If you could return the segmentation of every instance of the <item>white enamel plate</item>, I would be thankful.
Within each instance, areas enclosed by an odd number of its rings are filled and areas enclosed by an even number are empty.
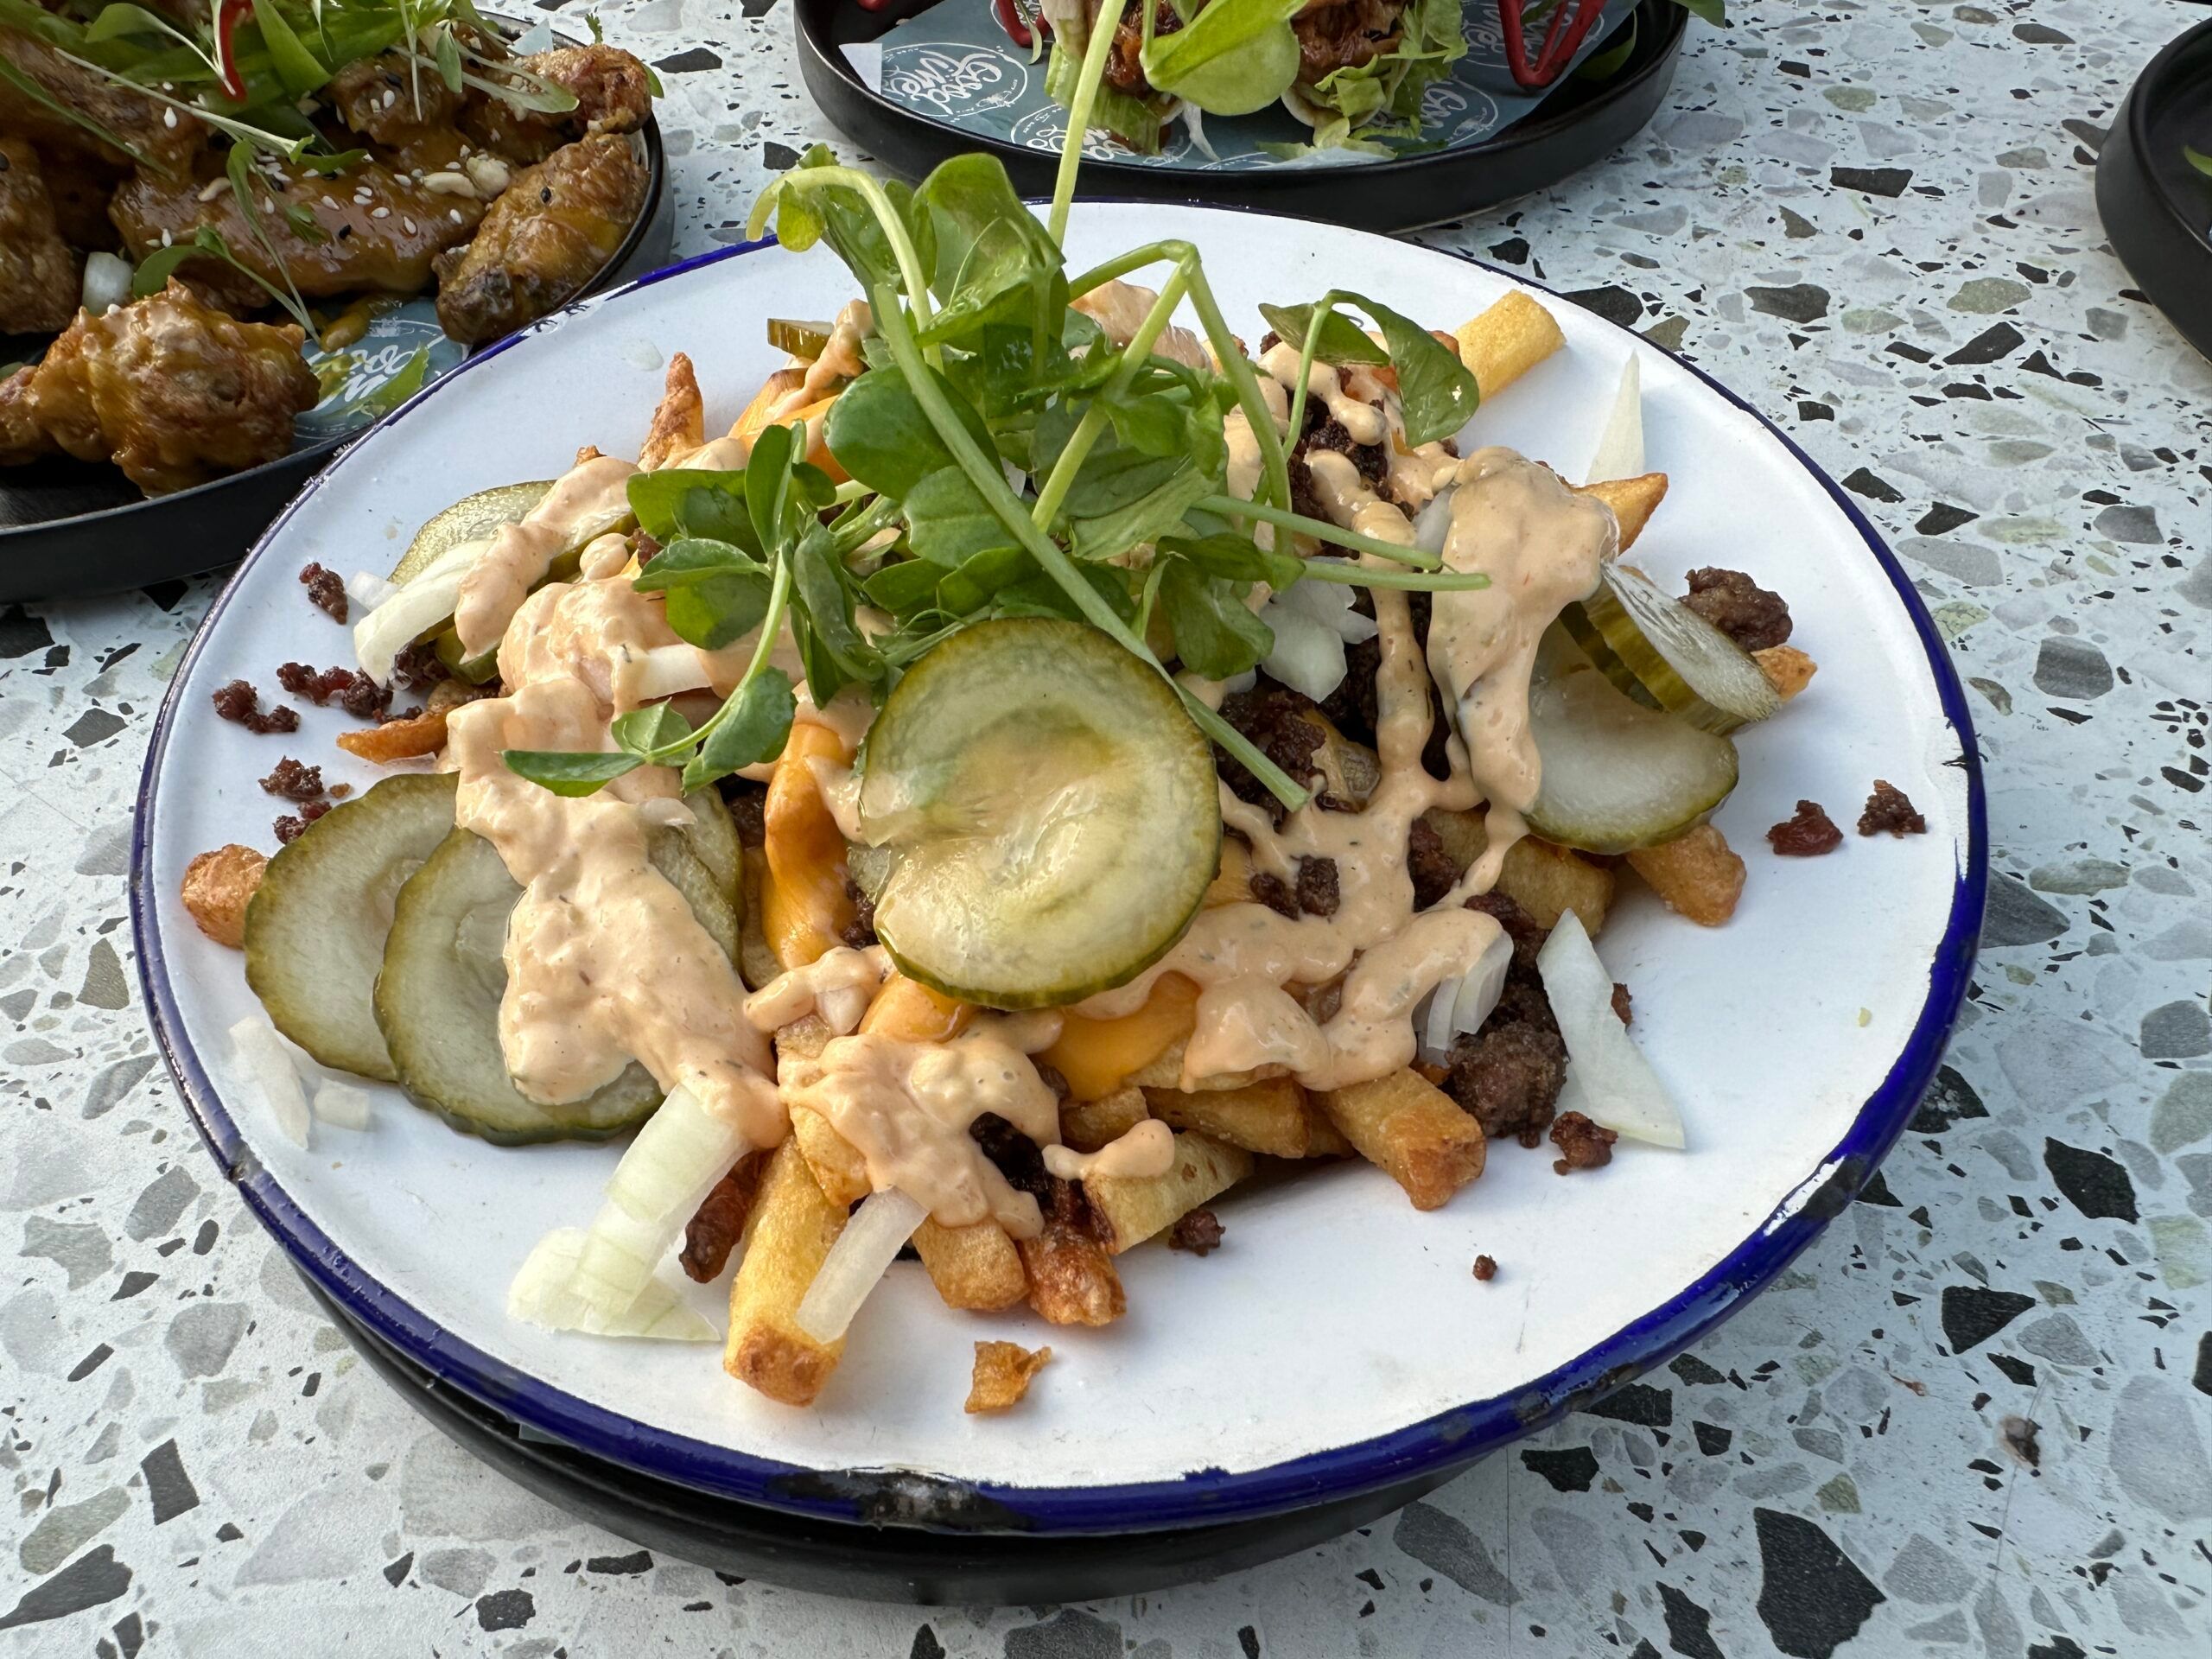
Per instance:
[[[1453,1467],[1669,1355],[1768,1280],[1870,1176],[1929,1080],[1962,993],[1981,908],[1984,836],[1979,775],[1959,686],[1903,571],[1836,487],[1759,416],[1680,361],[1568,303],[1548,299],[1569,346],[1478,412],[1463,442],[1505,442],[1581,478],[1630,353],[1640,358],[1649,462],[1672,480],[1636,559],[1666,585],[1707,563],[1744,568],[1789,600],[1819,677],[1782,717],[1741,733],[1742,783],[1717,820],[1751,867],[1745,903],[1728,926],[1700,930],[1635,892],[1599,942],[1612,973],[1634,990],[1637,1035],[1683,1109],[1690,1145],[1680,1154],[1622,1144],[1610,1168],[1560,1179],[1545,1151],[1495,1147],[1484,1176],[1442,1211],[1419,1214],[1381,1172],[1353,1163],[1217,1203],[1228,1243],[1204,1262],[1149,1244],[1121,1258],[1129,1314],[1104,1332],[1051,1329],[1024,1312],[979,1318],[944,1309],[918,1265],[899,1264],[860,1313],[842,1366],[814,1409],[778,1406],[724,1376],[716,1350],[554,1335],[507,1319],[506,1286],[547,1230],[589,1219],[615,1147],[499,1148],[459,1135],[384,1086],[365,1132],[318,1127],[310,1151],[287,1142],[231,1059],[226,1029],[256,1009],[238,956],[200,936],[176,897],[187,861],[228,841],[268,846],[277,803],[255,780],[289,753],[361,788],[377,775],[334,747],[342,717],[307,709],[296,736],[257,738],[214,715],[210,694],[238,676],[272,690],[277,664],[351,662],[348,636],[305,601],[296,575],[311,560],[343,572],[388,569],[419,524],[470,491],[562,473],[582,444],[634,454],[674,350],[694,358],[713,421],[726,424],[774,365],[763,319],[833,312],[852,284],[827,250],[734,249],[563,314],[443,379],[357,442],[308,488],[242,567],[197,639],[163,712],[145,776],[134,880],[141,962],[159,1035],[213,1153],[293,1257],[348,1316],[427,1369],[538,1431],[617,1462],[729,1497],[836,1518],[854,1514],[853,1493],[884,1471],[900,1490],[984,1496],[1029,1531],[1113,1532],[1274,1514]],[[1259,336],[1257,306],[1353,287],[1429,324],[1453,327],[1514,286],[1504,275],[1441,253],[1341,230],[1212,210],[1086,203],[1073,214],[1071,270],[1166,236],[1198,245],[1233,327]],[[1822,859],[1774,858],[1763,833],[1809,797],[1847,826],[1878,776],[1900,785],[1929,820],[1924,837],[1859,839]],[[1015,1414],[963,1415],[974,1338],[1052,1343],[1056,1358]],[[1491,1285],[1471,1277],[1478,1252],[1501,1264]]]

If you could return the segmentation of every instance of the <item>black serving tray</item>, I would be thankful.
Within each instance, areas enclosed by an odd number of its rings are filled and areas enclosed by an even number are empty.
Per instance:
[[[1435,1471],[1382,1489],[1275,1516],[1207,1527],[1106,1535],[1040,1536],[979,1525],[971,1532],[834,1522],[735,1502],[630,1470],[522,1429],[502,1411],[444,1382],[367,1331],[302,1273],[302,1281],[369,1364],[409,1404],[480,1460],[565,1511],[653,1550],[728,1573],[801,1590],[882,1601],[975,1605],[1030,1605],[1119,1597],[1222,1575],[1311,1548],[1401,1508],[1464,1471]]]
[[[1160,168],[1128,162],[1085,159],[1081,181],[1084,194],[1227,205],[1392,234],[1455,219],[1550,186],[1604,158],[1649,122],[1671,85],[1688,14],[1675,0],[1645,0],[1635,15],[1636,37],[1627,62],[1602,83],[1567,77],[1535,112],[1484,143],[1408,158],[1329,167],[1223,171]],[[955,130],[918,115],[868,89],[842,54],[844,45],[875,40],[934,0],[888,0],[880,10],[866,10],[855,0],[795,0],[797,44],[805,86],[833,123],[876,160],[912,179],[951,156],[982,149],[1002,159],[1016,188],[1026,196],[1050,196],[1058,156]]]
[[[2121,104],[2098,160],[2095,190],[2099,213],[2113,248],[2142,290],[2199,352],[2212,359],[2212,179],[2196,170],[2182,154],[2184,144],[2212,155],[2212,21],[2183,33],[2152,60]]]
[[[0,603],[105,593],[203,571],[238,561],[312,475],[358,433],[354,431],[299,449],[279,460],[171,494],[149,499],[112,465],[55,458],[0,470]],[[666,160],[657,117],[642,130],[649,175],[645,206],[616,253],[577,297],[593,295],[660,268],[667,260],[673,238],[673,217],[665,188]]]

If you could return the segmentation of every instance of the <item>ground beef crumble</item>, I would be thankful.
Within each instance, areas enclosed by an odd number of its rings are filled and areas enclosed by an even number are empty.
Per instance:
[[[728,808],[741,845],[750,849],[760,849],[765,845],[765,786],[741,781],[728,800]]]
[[[1688,573],[1688,594],[1681,602],[1719,628],[1746,652],[1778,646],[1789,639],[1793,626],[1787,603],[1777,594],[1759,587],[1744,572],[1719,568],[1700,568]]]
[[[306,765],[289,756],[281,758],[270,773],[258,780],[260,787],[266,792],[296,802],[310,802],[323,795],[325,789],[320,766]]]
[[[297,815],[285,815],[274,821],[273,832],[279,843],[288,845],[302,835],[309,825],[330,810],[330,804],[325,801],[314,800],[304,803]]]
[[[321,707],[334,702],[346,713],[359,720],[378,719],[389,708],[392,690],[379,685],[365,672],[336,666],[321,671],[305,664],[288,661],[278,667],[277,677],[283,689]]]
[[[226,683],[213,694],[213,705],[219,717],[236,723],[257,734],[288,734],[298,728],[298,713],[288,706],[278,705],[264,712],[259,709],[258,693],[250,683],[239,678]]]
[[[1497,1264],[1491,1255],[1484,1254],[1478,1255],[1473,1264],[1472,1273],[1475,1279],[1482,1282],[1488,1282],[1496,1277]]]
[[[1611,1004],[1613,1011],[1624,1027],[1632,1025],[1632,997],[1629,988],[1624,982],[1615,982],[1612,988]]]
[[[1467,906],[1497,918],[1513,945],[1513,957],[1498,1004],[1477,1033],[1457,1035],[1448,1053],[1449,1065],[1438,1086],[1480,1123],[1488,1138],[1516,1138],[1525,1147],[1537,1147],[1552,1116],[1567,1074],[1567,1054],[1536,967],[1536,955],[1548,934],[1511,898],[1495,893],[1471,899]]]
[[[1299,862],[1296,877],[1296,897],[1299,908],[1308,915],[1322,918],[1333,917],[1340,903],[1338,869],[1333,858],[1323,856],[1303,856]]]
[[[1857,824],[1858,831],[1863,837],[1885,832],[1896,836],[1926,833],[1927,824],[1924,816],[1915,810],[1908,797],[1885,780],[1877,779]]]
[[[1323,729],[1304,715],[1317,706],[1300,694],[1262,675],[1249,690],[1229,695],[1220,706],[1222,716],[1294,780],[1310,790],[1320,787],[1322,774],[1313,758],[1324,741]],[[1223,781],[1241,799],[1268,811],[1273,822],[1281,823],[1286,810],[1248,768],[1217,747],[1217,765]]]
[[[1618,1133],[1598,1125],[1582,1113],[1571,1111],[1560,1115],[1551,1126],[1549,1137],[1563,1155],[1554,1161],[1554,1173],[1564,1175],[1574,1171],[1600,1167],[1610,1163]]]
[[[1422,818],[1415,818],[1408,833],[1408,868],[1414,886],[1415,908],[1425,909],[1440,900],[1458,880],[1460,872],[1449,855],[1437,830]]]
[[[843,944],[853,949],[867,949],[878,942],[874,923],[875,901],[848,874],[845,882],[847,894],[854,907],[854,918],[843,930],[841,937]]]
[[[310,563],[300,572],[299,580],[305,586],[309,601],[340,626],[347,623],[349,612],[348,598],[343,580],[334,572],[317,563]]]
[[[1171,1249],[1188,1252],[1203,1257],[1221,1244],[1224,1233],[1223,1224],[1211,1210],[1201,1208],[1188,1212],[1176,1221],[1169,1232],[1168,1243]]]
[[[1818,803],[1801,798],[1791,818],[1771,826],[1765,833],[1775,854],[1784,856],[1808,857],[1827,855],[1842,843],[1843,835]]]
[[[413,691],[423,690],[448,677],[448,670],[437,655],[435,647],[427,641],[417,641],[402,648],[394,659],[392,683],[395,688]]]

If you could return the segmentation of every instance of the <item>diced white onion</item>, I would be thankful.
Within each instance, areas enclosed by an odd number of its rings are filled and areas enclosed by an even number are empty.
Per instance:
[[[1355,611],[1356,592],[1351,585],[1332,582],[1305,580],[1274,594],[1269,603],[1295,611],[1328,626],[1348,644],[1360,643],[1376,637],[1379,629],[1375,619]]]
[[[1425,1020],[1421,1058],[1434,1064],[1449,1064],[1449,1053],[1454,1035],[1477,1033],[1496,1007],[1502,994],[1512,958],[1512,941],[1502,932],[1490,942],[1474,964],[1463,976],[1440,982],[1431,996]]]
[[[361,618],[353,629],[355,654],[360,669],[378,683],[390,683],[397,654],[426,632],[438,626],[452,616],[462,582],[462,570],[443,573],[434,567],[400,588],[397,594]]]
[[[1344,679],[1347,671],[1344,640],[1336,631],[1299,611],[1276,606],[1271,601],[1262,616],[1274,632],[1274,647],[1263,665],[1272,677],[1319,702],[1326,699]]]
[[[319,1084],[313,1098],[313,1116],[318,1121],[334,1127],[359,1131],[367,1129],[372,1122],[373,1100],[366,1090],[336,1077],[327,1077]]]
[[[1560,1109],[1579,1109],[1599,1124],[1634,1139],[1678,1149],[1685,1144],[1684,1127],[1675,1105],[1612,1009],[1612,978],[1595,950],[1579,917],[1571,910],[1563,912],[1538,956],[1538,968],[1571,1063]]]
[[[639,703],[651,702],[711,686],[711,679],[701,652],[688,644],[677,643],[649,648],[645,652],[630,692]]]
[[[311,1118],[301,1077],[289,1046],[270,1022],[261,1016],[250,1016],[232,1026],[228,1034],[245,1079],[263,1098],[280,1134],[302,1149],[309,1145]]]
[[[533,1249],[511,1286],[508,1301],[509,1317],[547,1328],[598,1335],[683,1341],[715,1341],[721,1335],[714,1324],[684,1302],[674,1287],[655,1277],[641,1291],[618,1300],[578,1290],[578,1268],[586,1247],[586,1232],[574,1228],[557,1230],[545,1236]]]
[[[347,579],[346,586],[349,597],[357,604],[371,611],[384,604],[400,591],[399,588],[372,571],[359,570]]]
[[[1637,476],[1646,469],[1641,408],[1639,357],[1632,352],[1624,365],[1614,403],[1586,473],[1586,483],[1593,484]]]
[[[824,1259],[795,1313],[795,1322],[803,1332],[822,1343],[834,1342],[842,1336],[863,1302],[929,1212],[918,1201],[894,1188],[874,1192],[855,1212]]]
[[[1421,509],[1413,521],[1415,547],[1422,552],[1441,556],[1448,538],[1451,523],[1451,504],[1455,490],[1447,487],[1433,497]]]
[[[95,251],[86,257],[80,291],[80,303],[92,316],[98,317],[114,308],[130,302],[134,270],[130,262],[111,252]]]

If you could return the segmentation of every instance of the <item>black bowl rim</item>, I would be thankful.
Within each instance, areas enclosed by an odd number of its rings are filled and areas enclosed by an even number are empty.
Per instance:
[[[230,486],[260,481],[281,467],[319,467],[340,448],[365,435],[378,423],[372,421],[367,426],[334,435],[271,461],[168,494],[146,497],[96,511],[0,528],[0,558],[31,556],[10,545],[60,530],[80,531],[96,527],[122,534],[150,534],[150,527],[132,524],[133,515],[188,503],[195,505]],[[648,170],[647,198],[620,246],[575,297],[588,298],[606,290],[649,234],[662,209],[666,184],[666,157],[656,110],[640,130],[645,145]],[[448,378],[482,353],[474,353],[431,383]],[[556,39],[568,44],[580,44],[556,35]]]
[[[2212,20],[2191,27],[2166,45],[2140,73],[2127,95],[2126,130],[2132,144],[2134,164],[2149,192],[2176,223],[2208,256],[2212,256],[2212,215],[2197,209],[2195,213],[2176,196],[2167,173],[2152,164],[2150,124],[2154,108],[2161,105],[2172,89],[2167,84],[2182,60],[2201,51],[2205,55],[2204,75],[2212,79]]]
[[[1651,23],[1649,54],[1633,72],[1605,82],[1596,94],[1570,109],[1548,111],[1544,105],[1497,135],[1472,145],[1386,161],[1371,160],[1329,170],[1349,184],[1388,186],[1452,165],[1478,165],[1487,159],[1540,147],[1581,124],[1594,112],[1631,98],[1653,75],[1672,76],[1676,54],[1687,32],[1689,10],[1674,0],[1641,0],[1634,16],[1640,31]],[[1157,192],[1173,188],[1160,181],[1192,181],[1191,205],[1218,206],[1237,210],[1274,211],[1260,201],[1271,194],[1309,188],[1315,175],[1311,169],[1262,169],[1230,174],[1191,168],[1154,168],[1132,162],[1085,159],[1085,175],[1103,177],[1116,186]],[[887,121],[925,127],[987,153],[1051,162],[1051,156],[999,139],[966,134],[906,109],[868,87],[839,49],[819,29],[816,19],[826,7],[845,0],[796,0],[794,19],[804,71],[817,64]],[[1205,199],[1198,181],[1234,178],[1236,193],[1250,197],[1252,204]],[[1463,216],[1456,210],[1434,224]],[[886,165],[897,167],[888,157],[877,156]],[[1640,34],[1637,55],[1645,52]],[[1109,200],[1085,193],[1085,199]]]
[[[1453,1469],[1619,1387],[1698,1338],[1777,1275],[1856,1195],[1907,1125],[1939,1063],[1974,963],[1987,880],[1986,804],[1977,742],[1962,684],[1910,576],[1853,500],[1787,434],[1694,363],[1677,359],[1700,381],[1761,425],[1828,494],[1889,580],[1919,639],[1945,719],[1958,739],[1967,787],[1967,846],[1943,931],[1930,960],[1929,995],[1896,1061],[1841,1139],[1737,1249],[1673,1297],[1513,1395],[1472,1402],[1377,1437],[1250,1471],[1198,1470],[1172,1479],[1067,1489],[976,1483],[892,1468],[817,1471],[651,1427],[569,1395],[474,1347],[361,1272],[310,1219],[247,1147],[183,1026],[158,927],[151,870],[157,802],[153,785],[166,756],[181,696],[222,615],[276,539],[330,474],[319,474],[273,524],[216,600],[169,684],[149,746],[134,817],[130,896],[138,973],[156,1043],[215,1161],[300,1268],[370,1331],[442,1378],[517,1420],[593,1455],[718,1496],[830,1520],[869,1519],[950,1532],[1126,1533],[1277,1514],[1395,1484],[1427,1470]],[[583,303],[595,304],[775,246],[772,236],[709,251]],[[395,423],[474,368],[562,319],[558,312],[473,357],[378,423]],[[1430,249],[1548,294],[1557,293],[1462,252]]]

